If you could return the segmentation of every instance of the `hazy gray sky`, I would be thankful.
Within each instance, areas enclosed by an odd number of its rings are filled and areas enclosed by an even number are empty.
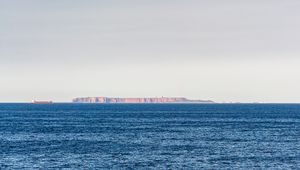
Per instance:
[[[159,96],[183,96],[194,99],[210,99],[220,102],[225,101],[256,102],[300,102],[300,0],[294,0],[181,0],[72,0],[0,0],[0,102],[25,102],[34,99],[44,99],[58,101],[70,101],[73,97],[90,96],[152,97]]]

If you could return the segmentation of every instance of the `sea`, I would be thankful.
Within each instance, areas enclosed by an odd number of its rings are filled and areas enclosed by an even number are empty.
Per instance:
[[[44,104],[0,104],[0,169],[300,169],[300,104],[295,104]]]

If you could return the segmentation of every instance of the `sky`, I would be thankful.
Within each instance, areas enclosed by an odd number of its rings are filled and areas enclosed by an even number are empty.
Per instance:
[[[182,96],[192,99],[209,99],[219,102],[269,102],[300,103],[300,0],[226,0],[88,0],[0,0],[0,102],[29,102],[33,100],[52,100],[56,102],[68,102],[77,97],[97,96],[120,97],[159,97],[163,96],[174,97]]]

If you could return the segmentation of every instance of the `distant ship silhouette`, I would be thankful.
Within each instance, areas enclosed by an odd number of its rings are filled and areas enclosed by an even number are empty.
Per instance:
[[[52,104],[54,102],[50,101],[42,101],[32,100],[32,103],[35,104]]]

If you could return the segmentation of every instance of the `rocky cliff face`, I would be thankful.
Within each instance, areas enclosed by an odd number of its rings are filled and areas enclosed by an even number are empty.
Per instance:
[[[152,98],[118,98],[100,97],[87,97],[83,98],[77,98],[73,99],[73,102],[76,103],[213,103],[213,101],[209,100],[191,100],[181,97],[170,97]]]

